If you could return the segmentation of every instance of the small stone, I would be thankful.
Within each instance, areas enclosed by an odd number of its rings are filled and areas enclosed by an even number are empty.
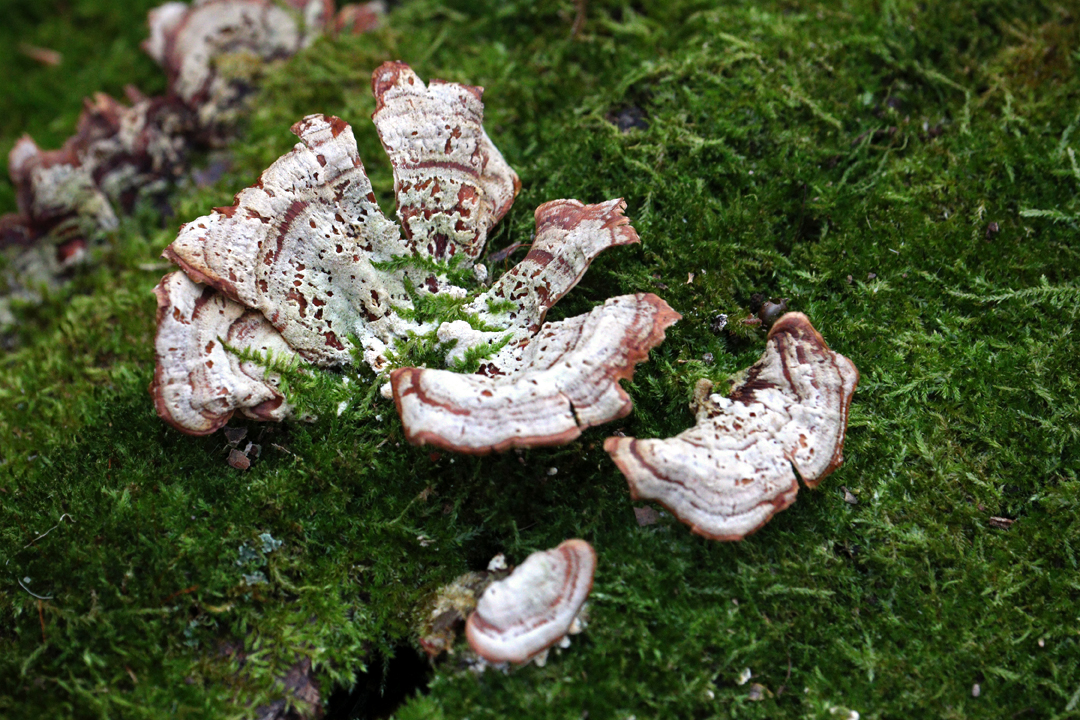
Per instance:
[[[845,486],[841,486],[841,490],[843,491],[844,495],[844,501],[849,504],[853,505],[857,505],[859,501],[857,497],[852,493]]]
[[[228,458],[228,464],[232,467],[241,471],[246,470],[250,467],[251,463],[247,455],[235,448],[230,451]]]
[[[634,129],[639,129],[643,130],[648,128],[649,124],[646,118],[645,113],[642,109],[635,106],[632,106],[621,110],[610,120],[622,133],[626,133]]]
[[[225,427],[224,432],[227,442],[231,445],[236,445],[246,437],[247,433],[247,427]]]
[[[547,475],[549,476],[553,476],[557,475],[558,471],[558,468],[554,467],[549,467],[547,470]]]
[[[635,507],[634,510],[635,517],[638,525],[643,527],[655,524],[659,521],[659,513],[651,507],[645,506],[647,507]]]

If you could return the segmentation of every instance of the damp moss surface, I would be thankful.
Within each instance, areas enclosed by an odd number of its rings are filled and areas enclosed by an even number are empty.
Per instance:
[[[210,188],[183,184],[169,196],[171,215],[146,202],[104,243],[95,263],[36,307],[22,307],[0,368],[0,710],[4,717],[242,717],[283,694],[274,679],[306,655],[336,718],[378,715],[380,681],[342,701],[343,693],[417,648],[417,619],[437,588],[502,551],[512,563],[573,536],[591,541],[600,556],[586,631],[544,666],[475,675],[449,660],[381,682],[410,689],[395,718],[728,718],[1080,718],[1080,370],[1075,333],[1080,301],[1080,6],[1039,0],[591,1],[575,38],[573,1],[414,1],[395,6],[384,28],[363,37],[325,38],[267,75],[231,154],[231,170]],[[655,291],[684,316],[626,385],[634,412],[563,447],[473,458],[412,447],[369,371],[311,372],[292,378],[290,396],[318,419],[272,426],[234,421],[262,451],[245,473],[229,467],[224,436],[184,437],[157,419],[146,390],[153,371],[154,285],[169,268],[157,258],[180,224],[223,204],[295,141],[287,128],[306,114],[325,111],[349,120],[385,211],[392,211],[392,176],[371,123],[370,71],[389,58],[407,61],[421,76],[483,85],[488,133],[523,180],[522,194],[490,239],[493,250],[529,240],[536,205],[564,196],[591,203],[622,196],[642,244],[606,251],[551,317],[578,315],[613,295]],[[638,526],[625,481],[601,447],[608,435],[669,436],[692,425],[688,403],[699,378],[722,381],[761,356],[765,331],[745,324],[755,295],[786,297],[863,376],[852,406],[843,467],[739,544],[705,541],[666,514],[653,526]],[[64,115],[50,134],[4,120],[0,142],[5,150],[26,129],[54,148],[71,129],[91,68],[158,83],[137,51],[145,7],[129,2],[115,54],[89,57],[69,95],[10,100],[29,119]],[[88,43],[76,21],[55,42]],[[13,191],[2,187],[0,211],[13,210]]]

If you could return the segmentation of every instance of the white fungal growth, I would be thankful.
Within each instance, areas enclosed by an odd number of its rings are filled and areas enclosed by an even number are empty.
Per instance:
[[[193,281],[215,289],[222,299],[261,314],[295,355],[322,368],[349,363],[357,352],[376,373],[386,372],[402,341],[434,334],[442,343],[454,343],[446,363],[480,362],[479,370],[471,375],[426,368],[397,368],[380,392],[395,399],[409,441],[469,453],[569,442],[588,427],[627,415],[633,406],[618,380],[629,378],[679,315],[653,294],[615,297],[586,315],[546,324],[546,312],[578,282],[594,258],[604,249],[639,242],[618,198],[590,206],[574,200],[552,200],[536,209],[536,238],[527,257],[462,309],[469,320],[438,322],[417,312],[421,300],[436,295],[463,300],[469,293],[448,280],[450,268],[468,270],[482,251],[490,228],[506,213],[521,185],[483,129],[482,88],[435,81],[425,85],[406,64],[391,61],[374,70],[372,81],[377,107],[373,119],[394,171],[400,227],[382,214],[362,165],[351,128],[339,118],[311,114],[291,129],[302,141],[275,162],[229,206],[186,224],[165,253]],[[225,420],[206,417],[188,428],[192,414],[157,399],[163,390],[155,383],[151,388],[163,417],[183,431],[200,432]],[[158,365],[172,361],[175,341],[158,332]],[[201,394],[229,393],[230,378],[210,376],[215,385],[196,389]],[[175,21],[174,10],[162,10],[162,23]],[[181,376],[174,369],[158,368],[160,377]],[[191,326],[192,337],[206,335],[207,329]],[[206,0],[198,9],[228,0]]]
[[[719,540],[738,540],[764,525],[774,514],[794,502],[798,488],[796,472],[811,489],[840,464],[849,406],[860,375],[851,360],[831,351],[804,314],[788,312],[771,328],[765,353],[727,397],[708,393],[708,383],[697,396],[697,426],[669,439],[608,438],[604,446],[628,480],[633,498],[658,501],[701,536]]]
[[[475,611],[468,617],[466,635],[471,648],[488,662],[522,664],[534,659],[542,666],[548,649],[562,642],[571,628],[591,590],[597,555],[585,540],[573,539],[564,542],[554,549],[532,554],[505,579],[492,583],[480,597]]]

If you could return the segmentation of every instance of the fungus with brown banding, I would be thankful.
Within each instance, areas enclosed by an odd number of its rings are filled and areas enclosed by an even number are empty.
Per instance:
[[[543,660],[547,650],[580,629],[575,623],[591,590],[596,566],[596,554],[590,544],[581,539],[571,539],[548,551],[533,553],[506,578],[490,584],[480,597],[475,610],[466,622],[466,636],[471,648],[488,662],[524,664],[532,660]]]
[[[468,291],[451,283],[443,266],[469,270],[483,249],[489,230],[508,210],[521,183],[482,129],[482,88],[433,81],[426,86],[406,64],[389,61],[371,76],[377,107],[373,119],[393,167],[401,228],[382,215],[358,154],[351,127],[339,118],[313,114],[292,127],[302,142],[267,168],[256,184],[238,194],[233,205],[186,224],[165,253],[193,281],[214,289],[226,299],[261,314],[295,353],[308,362],[324,367],[350,363],[354,349],[375,372],[387,370],[400,344],[416,336],[433,336],[448,349],[447,362],[453,366],[472,354],[487,355],[474,375],[424,368],[399,368],[389,383],[410,441],[476,454],[516,447],[568,443],[584,429],[627,414],[633,405],[617,381],[628,378],[679,315],[653,294],[616,297],[586,315],[546,324],[546,312],[580,280],[594,258],[606,248],[639,242],[618,199],[589,206],[573,199],[548,202],[536,210],[537,235],[528,256],[461,310],[471,321],[426,319],[416,308],[420,300],[440,294],[464,301]],[[168,358],[159,345],[159,364]]]
[[[746,372],[727,397],[713,393],[707,380],[695,395],[697,425],[679,435],[665,439],[607,438],[604,447],[628,480],[634,500],[656,500],[699,535],[718,540],[739,540],[763,526],[772,516],[794,502],[798,488],[797,473],[811,489],[842,463],[842,449],[850,403],[860,375],[852,362],[831,350],[804,314],[792,312],[782,317],[771,327],[764,356]]]

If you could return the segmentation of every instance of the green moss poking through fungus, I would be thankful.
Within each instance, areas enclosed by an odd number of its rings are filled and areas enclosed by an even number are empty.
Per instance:
[[[311,658],[323,698],[415,639],[416,617],[437,589],[500,552],[519,558],[573,536],[585,538],[603,558],[590,601],[592,625],[572,651],[514,672],[477,677],[440,664],[424,694],[409,697],[396,718],[643,717],[836,718],[847,708],[865,717],[1068,717],[1080,708],[1076,537],[1080,534],[1080,398],[1074,338],[1080,295],[1077,59],[1080,20],[1072,6],[1022,0],[890,1],[591,2],[575,39],[573,2],[415,2],[400,4],[373,36],[324,38],[268,75],[226,177],[208,188],[181,187],[170,198],[173,220],[144,205],[113,236],[105,264],[18,317],[20,345],[0,362],[0,715],[11,716],[235,717],[281,697],[275,680],[304,656]],[[523,181],[522,197],[489,241],[494,252],[530,234],[532,208],[553,197],[624,198],[642,244],[599,259],[551,320],[574,316],[612,295],[655,291],[684,316],[627,387],[636,409],[618,426],[589,430],[570,447],[470,458],[413,448],[368,374],[289,373],[283,391],[314,422],[247,430],[262,452],[243,473],[230,467],[224,440],[183,438],[156,420],[145,390],[151,375],[156,258],[179,222],[222,204],[295,142],[285,129],[312,111],[363,119],[374,109],[367,85],[373,67],[400,57],[422,75],[485,86],[485,125]],[[636,437],[667,437],[692,424],[686,406],[699,379],[721,382],[762,355],[765,329],[746,324],[753,294],[785,298],[861,369],[840,469],[757,534],[735,545],[693,537],[669,516],[640,528],[622,479],[599,445],[615,429]],[[6,94],[27,118],[67,117],[50,148],[70,133],[81,96],[98,89],[116,93],[117,57],[138,57],[126,30],[69,70],[72,96],[57,113],[62,82],[51,78],[48,115],[32,115],[21,92]],[[393,191],[389,165],[367,165],[385,212]],[[284,543],[249,566],[237,566],[241,545],[260,555],[263,532]],[[48,36],[60,52],[88,45],[74,21],[71,33]],[[356,136],[362,158],[379,158],[379,138],[368,129]],[[243,670],[221,648],[240,641],[251,651]],[[0,129],[7,148],[29,125]],[[22,22],[11,26],[36,45],[47,44]],[[158,70],[140,60],[131,81]],[[82,82],[97,62],[102,81]],[[92,12],[76,1],[66,18]]]

